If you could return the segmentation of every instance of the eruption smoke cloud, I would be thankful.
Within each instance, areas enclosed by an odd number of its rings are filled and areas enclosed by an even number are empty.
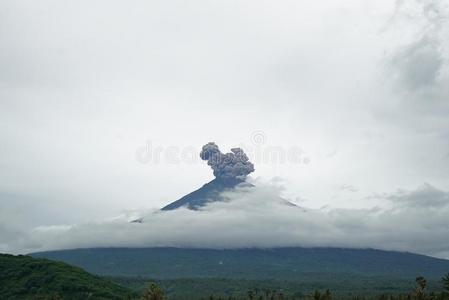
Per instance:
[[[214,142],[210,142],[203,146],[200,155],[201,159],[206,160],[208,164],[213,170],[214,176],[218,179],[229,181],[231,180],[244,181],[247,175],[254,171],[254,166],[241,148],[232,148],[230,153],[223,154],[219,149],[219,147]]]

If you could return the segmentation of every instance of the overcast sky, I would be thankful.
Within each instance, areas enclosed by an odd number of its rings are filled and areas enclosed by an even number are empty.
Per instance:
[[[202,145],[214,140],[224,153],[237,146],[243,147],[255,165],[254,178],[283,180],[282,196],[310,209],[360,209],[385,208],[398,201],[414,207],[447,207],[449,186],[449,5],[445,0],[245,1],[42,1],[2,0],[0,4],[0,237],[0,251],[20,251],[20,246],[12,246],[8,239],[39,226],[70,225],[112,218],[130,210],[142,210],[162,207],[199,187],[213,178],[211,170],[198,156]],[[408,246],[391,248],[437,254],[449,251],[433,240],[434,248],[425,249]]]

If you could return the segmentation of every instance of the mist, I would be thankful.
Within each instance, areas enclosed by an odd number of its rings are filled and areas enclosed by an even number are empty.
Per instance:
[[[4,245],[2,251],[31,252],[61,249],[101,247],[185,247],[222,249],[231,248],[309,247],[371,248],[419,253],[445,258],[449,258],[447,237],[449,233],[447,222],[449,215],[449,193],[425,184],[412,191],[398,191],[394,193],[374,196],[389,202],[388,208],[375,207],[368,209],[343,209],[328,207],[317,209],[288,205],[282,195],[283,187],[276,181],[265,182],[259,179],[251,181],[256,187],[241,187],[222,195],[226,200],[222,202],[213,202],[198,211],[182,208],[171,211],[133,211],[111,220],[61,226],[44,226],[35,228],[28,233],[10,235],[6,250]],[[137,216],[142,217],[142,223],[130,223]]]

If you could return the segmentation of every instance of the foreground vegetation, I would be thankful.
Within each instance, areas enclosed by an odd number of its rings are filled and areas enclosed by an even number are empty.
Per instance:
[[[191,299],[218,300],[332,300],[449,300],[449,274],[437,281],[432,280],[428,281],[423,277],[417,277],[415,283],[411,281],[389,279],[384,277],[366,277],[342,276],[325,278],[321,275],[313,274],[300,280],[287,281],[204,278],[156,280],[150,283],[150,279],[125,277],[115,278],[106,278],[92,275],[79,268],[64,263],[24,256],[0,255],[0,300],[27,299],[43,299],[47,300],[66,299],[112,299],[143,300],[187,300]]]
[[[348,274],[336,276],[329,274],[311,274],[302,277],[300,280],[258,280],[219,278],[196,278],[152,280],[146,278],[124,277],[110,279],[119,284],[127,287],[140,293],[148,286],[149,282],[155,282],[160,288],[164,290],[167,298],[173,300],[200,299],[212,295],[216,298],[228,299],[230,297],[240,299],[246,299],[248,291],[258,292],[275,291],[282,291],[284,297],[295,297],[295,299],[305,299],[317,290],[324,291],[328,289],[332,292],[333,299],[350,299],[357,295],[363,295],[368,296],[373,300],[377,296],[384,294],[388,294],[395,295],[408,293],[414,286],[413,277],[406,279],[399,279],[392,277],[365,276]],[[433,279],[428,280],[426,289],[428,293],[441,291],[442,287],[440,279]]]
[[[178,294],[174,294],[169,288],[165,290],[152,282],[149,287],[145,290],[141,299],[150,300],[175,299],[193,299],[216,300],[333,300],[337,300],[341,299],[350,300],[449,300],[449,274],[442,279],[442,283],[438,289],[431,291],[428,287],[427,280],[423,277],[416,278],[414,287],[410,288],[409,292],[399,293],[379,293],[374,292],[368,288],[364,291],[360,291],[360,293],[355,293],[348,291],[344,293],[332,293],[329,289],[321,290],[316,290],[309,292],[299,292],[293,293],[289,290],[264,288],[260,287],[248,290],[243,293],[235,290],[230,286],[228,290],[233,295],[211,294],[208,296],[204,296],[206,290],[202,290],[203,296],[193,296],[191,291],[201,291],[198,286],[192,289],[186,289]]]
[[[0,299],[62,299],[118,299],[125,299],[132,298],[136,295],[128,289],[112,282],[107,279],[92,275],[79,268],[64,263],[51,261],[46,259],[38,259],[27,256],[17,256],[0,254]]]

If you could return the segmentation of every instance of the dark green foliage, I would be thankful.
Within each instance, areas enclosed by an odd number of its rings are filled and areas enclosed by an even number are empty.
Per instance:
[[[237,296],[220,296],[212,295],[207,297],[197,298],[190,298],[185,295],[179,298],[184,300],[189,299],[216,300],[294,300],[333,300],[331,299],[346,300],[449,300],[449,294],[442,292],[436,292],[426,293],[426,280],[422,277],[418,277],[416,280],[416,288],[409,293],[395,294],[370,295],[366,293],[362,296],[355,296],[347,295],[338,297],[334,297],[330,290],[321,291],[317,290],[307,295],[292,295],[284,294],[283,290],[255,289],[247,291],[245,295]]]
[[[319,293],[321,299],[329,299],[329,295],[334,300],[350,299],[363,300],[375,300],[379,299],[390,300],[393,295],[407,295],[413,292],[413,279],[403,280],[375,277],[351,277],[343,276],[337,277],[312,274],[298,281],[258,280],[207,278],[156,280],[151,280],[143,278],[134,278],[128,277],[110,278],[114,281],[137,291],[142,292],[149,282],[155,281],[165,292],[168,299],[173,300],[186,300],[209,299],[212,294],[214,299],[249,299],[249,291],[252,295],[253,299],[258,300],[262,296],[271,300],[271,296],[267,298],[266,293],[270,291],[271,295],[282,294],[283,299],[301,299],[312,300],[314,295]],[[439,280],[428,280],[426,290],[430,293],[438,293],[443,289]],[[400,298],[392,298],[395,300]]]
[[[423,277],[421,276],[416,278],[416,286],[414,292],[414,297],[418,300],[424,300],[427,298],[426,296],[427,280]]]
[[[444,288],[448,293],[449,291],[449,273],[445,275],[442,279],[443,284]]]
[[[323,293],[322,294],[319,290],[315,290],[313,294],[312,295],[313,300],[332,300],[332,296],[329,290],[327,290]]]
[[[45,259],[38,259],[27,256],[17,256],[0,254],[0,299],[4,300],[11,299],[81,299],[126,299],[133,294],[129,290],[114,283],[107,279],[92,275],[77,267],[74,267],[61,262],[56,262]]]
[[[212,295],[205,298],[191,298],[187,295],[184,295],[178,298],[183,300],[189,299],[216,300],[294,300],[333,300],[331,299],[346,300],[449,300],[449,294],[444,292],[435,292],[427,293],[427,280],[423,277],[418,277],[416,280],[416,287],[410,293],[392,294],[371,295],[365,292],[362,296],[357,295],[355,296],[347,295],[336,297],[328,289],[323,292],[318,289],[307,295],[302,295],[294,294],[292,295],[286,294],[281,290],[260,289],[258,288],[247,291],[245,295],[216,296]],[[147,299],[163,299],[161,298],[144,298]],[[176,298],[170,298],[173,299],[178,299]]]
[[[165,299],[163,290],[155,283],[150,283],[149,287],[143,292],[143,294],[141,298],[141,300],[161,300]]]

